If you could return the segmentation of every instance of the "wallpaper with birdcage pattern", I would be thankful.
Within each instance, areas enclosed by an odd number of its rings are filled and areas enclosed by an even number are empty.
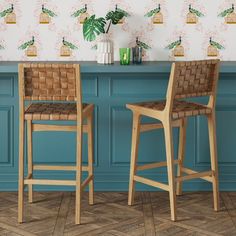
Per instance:
[[[92,16],[101,17],[105,17],[107,13],[112,10],[121,9],[126,13],[122,20],[116,25],[112,25],[107,36],[114,41],[114,46],[115,60],[119,60],[119,48],[135,46],[137,37],[139,41],[144,48],[144,60],[155,61],[182,60],[187,60],[211,58],[219,58],[225,61],[231,61],[236,60],[236,0],[115,0],[0,0],[0,61],[17,61],[26,60],[46,61],[75,60],[82,61],[86,60],[91,61],[96,60],[96,44],[103,35],[98,36],[94,41],[90,42],[84,40],[83,31],[84,22]],[[109,23],[104,27],[109,27]]]

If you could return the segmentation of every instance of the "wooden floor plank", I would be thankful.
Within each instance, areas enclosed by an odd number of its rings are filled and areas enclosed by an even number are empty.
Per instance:
[[[177,198],[177,205],[178,221],[173,223],[170,219],[170,210],[168,193],[164,192],[137,192],[135,195],[135,203],[132,207],[127,205],[128,194],[117,192],[95,192],[95,203],[92,207],[88,203],[88,192],[84,193],[82,199],[82,225],[74,225],[75,203],[75,194],[68,192],[63,193],[59,192],[35,193],[34,197],[36,201],[32,204],[28,204],[26,197],[25,206],[25,219],[26,223],[20,224],[17,223],[17,193],[0,193],[0,235],[15,236],[21,235],[28,236],[49,236],[53,235],[58,236],[95,236],[99,235],[104,236],[145,236],[158,235],[169,236],[232,236],[236,235],[236,192],[221,193],[221,208],[220,212],[214,212],[212,205],[212,192],[207,192],[189,193]]]
[[[65,193],[63,195],[61,203],[59,212],[57,218],[55,226],[53,233],[53,236],[63,236],[64,234],[64,230],[67,217],[67,216],[69,209],[71,198],[71,193]]]
[[[150,193],[148,192],[143,192],[142,195],[143,214],[144,216],[145,234],[148,236],[155,236],[155,226],[153,216],[152,206],[151,202]]]

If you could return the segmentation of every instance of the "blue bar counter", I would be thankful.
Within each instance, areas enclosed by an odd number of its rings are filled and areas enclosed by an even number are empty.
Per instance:
[[[95,185],[96,191],[127,191],[128,189],[131,137],[132,113],[124,107],[126,103],[152,100],[165,98],[171,64],[170,62],[146,62],[141,65],[120,66],[118,62],[113,65],[99,65],[95,62],[75,62],[81,64],[83,95],[84,102],[95,104],[94,127],[95,140],[94,149]],[[18,165],[18,81],[17,62],[0,62],[0,191],[17,191]],[[220,185],[221,191],[236,191],[236,62],[223,62],[221,66],[217,100],[217,133]],[[35,163],[40,164],[72,165],[75,161],[75,133],[34,133],[33,138],[33,158]],[[185,163],[187,167],[201,171],[209,169],[210,165],[209,147],[206,118],[202,117],[189,118],[187,133],[186,154]],[[139,164],[145,164],[165,160],[165,151],[163,131],[159,130],[141,134],[139,153]],[[211,184],[198,179],[185,182],[184,187],[185,191],[211,190]],[[36,177],[59,178],[69,179],[74,177],[74,172],[49,172],[43,171],[34,173]],[[143,171],[143,176],[165,182],[167,181],[166,168]],[[34,188],[40,190],[72,190],[72,188],[66,187],[39,186]],[[174,131],[175,157],[177,153],[178,128]],[[137,183],[137,190],[158,190]],[[84,139],[83,160],[87,162],[86,135]],[[144,118],[143,122],[151,121]],[[200,100],[204,102],[205,98]]]

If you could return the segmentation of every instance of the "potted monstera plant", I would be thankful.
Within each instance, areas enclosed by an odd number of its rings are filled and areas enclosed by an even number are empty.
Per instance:
[[[85,40],[91,42],[95,40],[98,36],[102,36],[100,41],[98,42],[96,46],[97,52],[97,62],[101,64],[112,64],[114,61],[113,44],[113,40],[109,39],[108,34],[111,27],[111,25],[123,24],[126,17],[130,16],[129,13],[121,9],[116,5],[116,7],[114,11],[110,11],[107,13],[105,17],[97,17],[93,15],[85,20],[83,26],[83,35]]]

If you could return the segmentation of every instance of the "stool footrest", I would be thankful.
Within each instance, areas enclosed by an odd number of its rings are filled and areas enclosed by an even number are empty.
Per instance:
[[[147,123],[145,124],[141,124],[140,127],[140,132],[146,132],[159,129],[163,129],[163,127],[162,123]],[[172,127],[180,127],[181,123],[181,120],[176,120],[172,121]]]
[[[164,184],[153,180],[142,177],[135,175],[134,176],[134,181],[142,183],[148,185],[159,188],[166,191],[169,191],[169,185]]]
[[[40,179],[25,179],[24,182],[24,184],[29,185],[29,184],[36,185],[53,185],[58,186],[56,185],[69,186],[74,186],[76,185],[76,181],[74,180],[56,180]]]
[[[67,125],[56,125],[40,124],[32,124],[32,131],[35,132],[42,132],[55,131],[59,131],[57,132],[61,131],[72,132],[76,132],[77,128],[77,126]],[[88,127],[87,125],[83,125],[83,132],[86,133],[88,132]]]
[[[63,166],[47,165],[34,165],[33,168],[33,170],[44,170],[48,171],[46,170],[57,171],[76,171],[76,166]],[[88,171],[88,166],[82,166],[82,171]]]
[[[157,162],[159,163],[154,163],[142,165],[136,167],[136,170],[144,170],[158,168],[167,166],[167,162]],[[174,160],[174,164],[179,164],[179,160]]]
[[[212,182],[213,171],[209,170],[211,171],[199,172],[197,172],[187,168],[183,168],[182,166],[181,171],[187,174],[188,175],[184,176],[176,177],[176,181],[179,182],[192,179],[199,178],[205,180],[209,182]]]

